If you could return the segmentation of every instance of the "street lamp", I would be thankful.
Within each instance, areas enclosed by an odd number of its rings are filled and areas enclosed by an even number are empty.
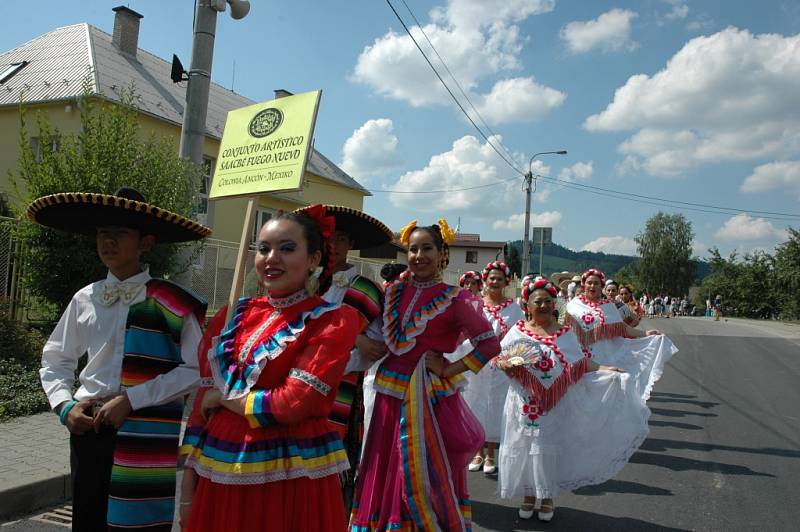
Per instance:
[[[530,222],[532,183],[533,178],[532,169],[532,163],[538,156],[548,154],[554,154],[563,155],[567,154],[567,150],[559,150],[555,151],[537,152],[530,158],[529,165],[529,172],[525,175],[526,189],[526,203],[525,222],[523,242],[522,272],[523,276],[529,274],[530,260]]]

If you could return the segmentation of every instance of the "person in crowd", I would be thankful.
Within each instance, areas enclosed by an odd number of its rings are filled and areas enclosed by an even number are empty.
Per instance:
[[[614,303],[622,316],[625,323],[634,327],[638,324],[639,320],[635,314],[619,296],[620,292],[620,287],[618,282],[611,279],[605,281],[604,293],[608,301],[614,302]]]
[[[459,285],[460,287],[468,290],[478,297],[482,297],[483,283],[482,277],[480,273],[476,271],[467,271],[459,277]]]
[[[567,307],[567,322],[583,347],[587,348],[592,354],[593,360],[600,364],[621,367],[630,373],[632,381],[643,398],[647,399],[654,384],[660,377],[665,364],[678,350],[668,338],[655,329],[644,331],[632,327],[625,323],[615,303],[602,298],[602,289],[605,275],[597,269],[588,269],[583,275],[584,294],[570,302]]]
[[[333,244],[335,221],[320,204],[298,213],[285,213],[265,223],[259,233],[254,269],[267,296],[240,299],[209,361],[215,387],[205,393],[200,406],[205,425],[187,427],[184,447],[189,449],[180,503],[189,507],[189,516],[183,530],[202,531],[269,529],[300,531],[341,531],[347,527],[339,475],[351,467],[338,432],[328,420],[337,389],[364,321],[353,307],[323,300],[317,293],[328,290],[335,262]],[[308,501],[314,501],[314,510],[309,512]]]
[[[622,302],[627,306],[630,311],[629,318],[625,319],[626,323],[633,327],[636,327],[644,316],[645,312],[640,303],[633,296],[633,292],[631,286],[627,285],[622,285],[619,290],[619,295]]]
[[[715,321],[719,321],[722,314],[723,309],[722,304],[722,296],[718,293],[714,300],[713,310]]]
[[[371,425],[366,437],[349,528],[354,532],[381,530],[432,530],[465,531],[471,529],[471,509],[466,478],[467,465],[485,439],[484,431],[461,397],[459,386],[466,370],[476,373],[500,351],[499,339],[482,313],[482,302],[469,291],[442,283],[441,274],[448,264],[449,246],[456,236],[444,219],[431,226],[418,226],[414,221],[401,230],[401,242],[407,247],[409,270],[385,290],[383,336],[390,353],[379,366],[374,384],[377,393]],[[441,353],[452,353],[464,337],[470,340],[474,350],[454,362],[446,361]]]
[[[586,485],[599,484],[613,477],[624,465],[648,435],[649,409],[621,369],[596,363],[570,332],[570,326],[561,326],[552,318],[556,288],[545,278],[522,287],[525,305],[525,319],[517,322],[502,340],[502,353],[491,362],[505,371],[512,381],[504,406],[502,440],[500,450],[499,494],[503,498],[525,497],[518,513],[521,519],[530,519],[534,513],[537,499],[541,501],[537,518],[542,521],[550,521],[555,513],[554,498],[564,491],[570,491]]]
[[[492,474],[496,472],[495,451],[500,439],[500,416],[507,391],[509,382],[504,373],[491,366],[485,366],[478,374],[467,376],[467,386],[464,392],[464,399],[483,427],[486,434],[486,450],[484,455],[482,448],[468,466],[469,471],[478,471],[482,469],[485,474]],[[482,273],[482,278],[486,284],[482,311],[500,340],[514,324],[523,317],[520,307],[504,294],[511,277],[510,267],[500,261],[495,261],[486,265]],[[466,341],[467,348],[472,344]]]
[[[363,440],[374,398],[372,387],[374,372],[370,373],[368,369],[388,353],[382,335],[383,290],[370,279],[357,273],[356,267],[348,263],[348,251],[375,247],[390,242],[393,237],[392,231],[377,219],[361,211],[343,206],[325,205],[325,214],[334,218],[336,228],[333,239],[334,257],[333,275],[330,286],[322,296],[324,300],[338,304],[345,304],[357,310],[361,323],[360,332],[336,394],[336,398],[331,411],[330,420],[338,429],[350,463],[350,469],[342,475],[345,515],[349,515]],[[302,213],[316,206],[300,208],[294,212]]]
[[[681,299],[680,304],[680,315],[683,316],[689,316],[689,300],[687,295],[686,295]]]
[[[72,474],[72,522],[74,530],[111,530],[124,529],[171,530],[174,512],[178,442],[183,411],[183,397],[199,385],[197,350],[207,305],[189,291],[169,281],[152,278],[141,257],[156,244],[197,240],[211,234],[208,228],[146,202],[142,194],[131,188],[121,188],[112,195],[89,193],[60,193],[36,199],[27,209],[28,218],[39,224],[68,232],[95,236],[98,258],[108,270],[106,278],[81,288],[72,298],[43,349],[40,378],[50,404],[70,433],[70,458]],[[86,367],[80,372],[77,392],[73,387],[78,360],[86,353]]]

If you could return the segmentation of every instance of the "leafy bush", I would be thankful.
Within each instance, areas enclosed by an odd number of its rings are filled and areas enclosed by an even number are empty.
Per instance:
[[[29,415],[44,411],[49,408],[47,400],[40,383],[38,371],[40,364],[41,351],[46,339],[38,330],[26,327],[10,318],[7,301],[0,301],[0,421],[19,416]]]

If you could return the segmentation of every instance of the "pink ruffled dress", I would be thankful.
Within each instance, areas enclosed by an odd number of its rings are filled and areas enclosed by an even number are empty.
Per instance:
[[[471,510],[466,479],[466,466],[484,441],[484,430],[461,397],[460,390],[465,378],[443,379],[425,370],[425,355],[428,350],[442,353],[450,353],[465,339],[469,339],[475,348],[462,359],[475,374],[500,351],[500,342],[482,312],[482,301],[467,291],[438,282],[422,283],[400,280],[386,288],[384,313],[384,338],[391,353],[378,368],[374,383],[376,399],[360,467],[350,524],[351,531],[362,532],[397,530],[443,530],[454,531],[471,529]]]

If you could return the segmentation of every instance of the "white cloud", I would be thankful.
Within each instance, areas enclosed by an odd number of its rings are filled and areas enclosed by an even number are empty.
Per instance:
[[[704,258],[708,253],[709,246],[703,242],[695,239],[692,244],[692,252],[693,256],[698,256],[696,257]]]
[[[425,36],[417,25],[411,28],[412,34],[437,68],[444,73],[442,65],[427,43],[426,34],[446,63],[450,70],[487,120],[497,124],[507,122],[529,122],[542,117],[546,112],[562,103],[565,96],[560,92],[535,82],[532,78],[512,78],[496,80],[489,94],[477,93],[478,83],[521,69],[519,56],[524,41],[517,24],[529,17],[552,10],[555,4],[554,0],[450,0],[446,6],[432,9],[430,23],[423,25]],[[405,102],[414,107],[451,104],[447,92],[432,72],[412,41],[406,34],[389,31],[364,49],[359,56],[351,77],[353,81],[367,85],[377,93],[389,98]],[[458,92],[452,81],[446,78],[454,91]]]
[[[407,172],[385,188],[407,192],[412,191],[448,190],[453,192],[433,194],[410,194],[392,193],[389,198],[393,205],[425,219],[430,213],[445,214],[450,217],[460,216],[469,221],[469,226],[491,228],[498,220],[524,209],[525,199],[522,177],[515,177],[489,144],[480,142],[476,137],[468,135],[453,142],[451,149],[433,156],[423,168]],[[533,165],[533,173],[549,176],[551,169],[545,163],[537,159]],[[535,207],[548,212],[546,195],[537,190],[535,197]],[[521,235],[521,221],[511,218],[502,222],[498,228],[518,226]],[[528,160],[523,154],[511,154],[518,165],[527,167]],[[552,213],[541,221],[557,222]],[[489,137],[494,141],[501,137]]]
[[[664,16],[668,20],[676,20],[685,19],[688,15],[689,11],[689,7],[683,1],[679,0],[666,0],[672,7],[671,11]]]
[[[755,168],[752,174],[746,178],[741,187],[741,191],[751,193],[768,191],[774,189],[779,189],[796,194],[800,197],[800,161],[783,161],[781,162],[774,162],[761,165]]]
[[[754,218],[745,213],[730,217],[715,234],[717,238],[730,241],[757,240],[784,240],[787,236],[787,231],[774,227],[772,223],[763,218]]]
[[[613,101],[601,112],[587,118],[583,126],[590,131],[614,131],[639,130],[617,147],[626,160],[620,166],[624,169],[643,169],[652,175],[673,176],[700,165],[776,156],[784,157],[800,151],[800,109],[796,95],[800,93],[800,34],[788,37],[775,34],[753,35],[744,29],[728,28],[715,34],[692,39],[669,60],[665,68],[653,75],[637,74],[616,90]]]
[[[392,120],[384,118],[369,120],[357,129],[353,133],[345,142],[342,149],[343,157],[341,165],[342,169],[352,176],[363,180],[366,178],[383,175],[389,171],[398,167],[402,162],[397,151],[398,139],[394,134]]]
[[[480,114],[486,121],[494,124],[535,121],[543,117],[552,110],[560,106],[566,98],[566,94],[557,90],[547,87],[536,82],[533,77],[505,79],[497,82],[488,94],[482,96],[476,106]]]
[[[612,51],[631,50],[636,48],[637,44],[630,39],[631,20],[639,15],[633,11],[616,8],[602,14],[596,19],[585,21],[572,21],[560,30],[560,38],[565,41],[569,50],[574,54],[584,53],[596,48],[606,51]]]
[[[580,251],[602,252],[608,254],[615,254],[632,256],[637,254],[637,246],[633,239],[620,236],[602,236],[584,245]]]
[[[587,162],[578,162],[569,167],[563,168],[558,175],[558,179],[569,181],[573,181],[586,180],[590,179],[593,174],[593,161]]]
[[[558,211],[546,211],[539,213],[531,213],[530,223],[530,227],[554,227],[558,225],[562,218],[562,214]],[[525,213],[513,214],[507,219],[503,220],[497,220],[492,224],[492,228],[498,230],[520,231],[524,234],[524,223]]]

